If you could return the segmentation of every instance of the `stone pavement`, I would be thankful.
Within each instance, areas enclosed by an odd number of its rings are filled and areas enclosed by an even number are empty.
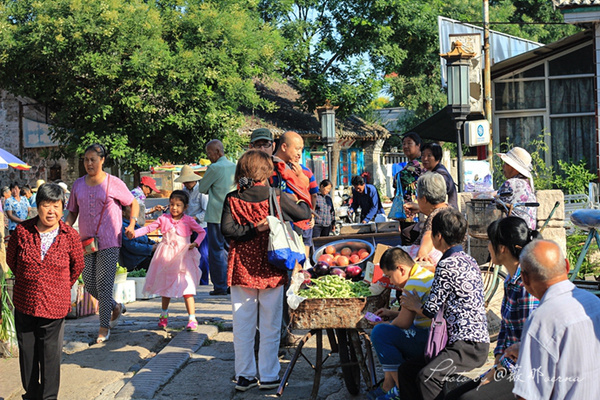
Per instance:
[[[110,340],[102,344],[92,344],[98,331],[98,315],[66,321],[61,374],[61,385],[59,394],[61,399],[94,399],[98,400],[123,399],[223,399],[249,400],[275,398],[276,389],[264,391],[254,388],[243,393],[234,391],[234,364],[233,335],[231,331],[231,305],[229,296],[208,296],[211,286],[200,286],[196,298],[196,314],[200,325],[196,332],[186,332],[187,315],[182,299],[172,300],[170,307],[169,328],[165,331],[156,328],[160,306],[160,298],[126,304],[127,312],[117,327],[111,331]],[[364,381],[359,395],[351,396],[345,388],[341,368],[323,369],[318,399],[334,400],[366,398]],[[310,399],[314,372],[304,359],[299,358],[281,399]],[[0,359],[0,400],[19,400],[23,392],[21,388],[18,359]],[[310,338],[305,347],[305,354],[312,363],[315,359],[315,338]],[[281,376],[287,367],[295,349],[287,348],[281,359]],[[340,363],[337,354],[333,354],[325,366]],[[377,379],[384,377],[378,365]],[[328,341],[323,339],[324,348],[328,349]],[[489,362],[474,374],[490,366]]]
[[[180,299],[172,300],[169,310],[169,328],[165,331],[156,328],[160,306],[160,298],[130,303],[126,305],[127,310],[118,326],[112,330],[110,340],[102,344],[93,344],[98,330],[98,315],[66,321],[59,398],[64,399],[246,399],[261,399],[275,397],[276,389],[264,391],[254,388],[244,393],[236,392],[234,388],[234,361],[233,338],[231,330],[231,305],[229,296],[208,296],[212,286],[200,286],[196,298],[196,314],[200,325],[196,332],[188,332],[184,330],[187,320],[184,302]],[[19,400],[23,392],[21,388],[18,359],[0,359],[0,400]],[[282,399],[308,399],[312,386],[313,372],[307,362],[299,359]],[[352,398],[344,388],[340,368],[324,369],[321,381],[320,398],[332,400]],[[289,362],[293,349],[289,348],[281,359],[282,375]],[[307,344],[309,359],[314,350],[314,338]],[[327,364],[339,362],[336,354]]]

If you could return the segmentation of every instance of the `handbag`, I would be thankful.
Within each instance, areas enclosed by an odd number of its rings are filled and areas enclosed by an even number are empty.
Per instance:
[[[429,361],[436,357],[446,346],[448,341],[448,334],[446,321],[444,317],[445,306],[442,306],[435,317],[432,321],[425,349],[425,358]]]
[[[390,219],[402,220],[406,219],[406,214],[404,208],[404,197],[403,199],[404,194],[401,183],[400,176],[400,171],[396,175],[396,179],[397,185],[396,183],[397,192],[395,197],[394,197],[390,211],[388,215]]]
[[[267,258],[269,263],[279,269],[287,271],[293,270],[298,262],[301,266],[306,260],[305,247],[302,239],[293,229],[290,223],[286,223],[283,218],[280,206],[274,189],[269,187],[270,215],[266,217],[270,229],[267,253]],[[277,216],[274,215],[275,210]]]
[[[108,202],[108,191],[110,183],[110,173],[107,176],[108,182],[107,180],[106,196],[105,200],[100,216],[94,237],[92,237],[81,240],[82,245],[84,254],[85,255],[93,254],[99,250],[99,245],[98,241],[97,236],[99,229],[100,224],[104,213],[104,211]]]

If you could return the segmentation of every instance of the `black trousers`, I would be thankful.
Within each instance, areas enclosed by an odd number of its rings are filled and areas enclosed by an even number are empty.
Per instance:
[[[443,386],[446,381],[453,379],[455,374],[469,371],[484,364],[487,358],[490,343],[482,343],[458,341],[449,345],[435,358],[428,363],[424,356],[408,360],[398,368],[398,374],[400,394],[402,399],[410,399],[436,400],[444,398]]]
[[[471,380],[455,389],[446,395],[445,400],[514,400],[515,398],[512,392],[514,385],[514,377],[509,374],[499,374],[498,372],[492,381],[484,385],[479,385],[479,380]]]
[[[22,384],[26,392],[23,396],[24,399],[31,399],[42,400],[57,399],[60,382],[60,369],[64,331],[64,319],[49,319],[27,315],[15,310],[15,322],[19,351],[19,359]]]
[[[326,237],[330,235],[331,229],[331,225],[327,226],[314,225],[312,234],[312,238],[325,236]]]

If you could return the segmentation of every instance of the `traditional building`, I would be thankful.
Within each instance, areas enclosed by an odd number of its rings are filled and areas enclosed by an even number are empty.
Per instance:
[[[261,127],[270,129],[276,138],[288,131],[296,131],[304,138],[305,144],[304,158],[303,162],[312,169],[318,181],[327,175],[327,151],[321,136],[321,126],[317,114],[302,111],[297,105],[300,96],[289,84],[274,82],[265,83],[257,81],[256,87],[262,97],[276,104],[276,110],[271,112],[243,110],[246,117],[245,123],[238,133],[249,136],[253,130]],[[385,176],[381,166],[381,152],[384,142],[390,135],[387,129],[377,124],[367,122],[360,118],[352,116],[343,120],[336,119],[336,134],[337,140],[333,147],[332,173],[338,186],[349,186],[352,176],[366,173],[370,178],[370,183],[380,187],[385,194]]]

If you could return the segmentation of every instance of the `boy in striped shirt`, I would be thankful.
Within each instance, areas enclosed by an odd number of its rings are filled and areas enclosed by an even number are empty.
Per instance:
[[[428,332],[431,320],[406,309],[395,311],[380,308],[375,314],[391,322],[378,322],[371,334],[371,340],[376,351],[383,368],[385,376],[382,385],[367,394],[369,399],[393,399],[398,398],[398,368],[405,360],[418,356],[422,356],[428,336]],[[387,250],[381,257],[380,266],[385,276],[387,276],[392,284],[403,291],[407,291],[417,294],[423,303],[427,300],[433,280],[435,274],[420,266],[401,248],[395,247]]]

